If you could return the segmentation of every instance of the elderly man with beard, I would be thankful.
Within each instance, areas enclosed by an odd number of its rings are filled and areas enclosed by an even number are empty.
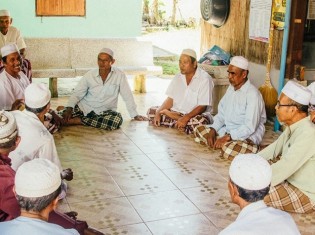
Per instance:
[[[232,59],[228,67],[228,74],[230,85],[225,94],[220,101],[218,107],[218,113],[214,118],[214,122],[210,125],[200,126],[195,129],[195,141],[199,143],[207,145],[212,148],[221,150],[223,158],[231,160],[239,153],[256,153],[259,149],[259,145],[262,140],[265,130],[266,115],[264,102],[260,93],[256,87],[252,85],[248,78],[248,60],[241,56],[235,56]]]

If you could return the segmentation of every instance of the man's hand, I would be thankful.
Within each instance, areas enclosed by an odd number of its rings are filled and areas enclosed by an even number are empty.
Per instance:
[[[56,111],[51,110],[49,113],[51,114],[53,119],[55,123],[58,128],[63,125],[65,124],[65,123],[64,119],[59,116],[59,115],[54,112]]]
[[[158,112],[156,112],[153,122],[154,125],[156,126],[160,126],[161,116],[162,115]]]
[[[224,135],[223,137],[217,139],[214,145],[214,148],[217,149],[221,149],[224,145],[225,144],[229,141],[231,140],[231,136],[227,134],[228,135]]]
[[[212,148],[214,148],[214,145],[216,141],[216,136],[217,134],[215,129],[211,128],[209,134],[209,135],[207,138],[208,147],[209,146]]]
[[[178,119],[175,125],[175,127],[179,128],[177,129],[181,129],[185,128],[190,119],[190,117],[186,115],[184,115],[184,116]]]
[[[24,99],[18,99],[12,104],[11,108],[12,112],[14,110],[23,110],[25,107]]]
[[[133,119],[137,121],[146,121],[150,120],[146,117],[141,115],[138,115],[133,118]]]
[[[63,114],[63,117],[66,124],[72,117],[72,112],[73,108],[71,107],[67,107]]]

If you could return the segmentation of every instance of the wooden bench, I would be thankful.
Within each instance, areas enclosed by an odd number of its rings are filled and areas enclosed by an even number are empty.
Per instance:
[[[84,75],[88,71],[97,66],[97,56],[100,50],[105,47],[111,48],[114,51],[115,65],[128,75],[135,75],[135,79],[139,76],[145,79],[145,75],[155,75],[162,74],[162,67],[153,65],[153,54],[152,43],[148,41],[144,41],[134,38],[113,39],[107,38],[108,39],[70,38],[26,38],[27,50],[27,56],[32,63],[33,73],[33,78],[49,78],[49,84],[53,98],[58,96],[57,78],[71,78]]]

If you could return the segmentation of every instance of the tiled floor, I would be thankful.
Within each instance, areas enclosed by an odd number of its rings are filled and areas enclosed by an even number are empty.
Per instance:
[[[61,203],[59,210],[73,210],[79,212],[79,218],[87,220],[90,225],[99,229],[106,234],[130,234],[134,235],[161,234],[216,234],[234,220],[239,212],[239,208],[230,202],[227,184],[229,162],[220,159],[217,152],[193,142],[192,137],[173,129],[151,127],[147,122],[130,121],[124,104],[120,99],[119,110],[123,114],[124,122],[121,128],[115,131],[105,131],[82,126],[65,127],[59,132],[55,134],[55,140],[60,158],[64,168],[72,167],[75,175],[74,180],[68,183],[69,189],[67,197]],[[143,94],[134,94],[138,107],[139,113],[144,114],[149,106],[161,104],[165,97],[163,94],[169,81],[155,78],[147,81],[149,93]],[[315,234],[315,213],[307,215],[293,215],[295,220],[298,224],[302,234]],[[268,128],[264,142],[269,143],[278,136]],[[67,97],[52,100],[52,107],[66,103]]]

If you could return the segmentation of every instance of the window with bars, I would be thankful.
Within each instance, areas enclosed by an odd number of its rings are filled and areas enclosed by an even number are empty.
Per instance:
[[[85,1],[86,0],[36,0],[36,15],[39,16],[85,16],[86,11],[85,6],[86,6]]]

